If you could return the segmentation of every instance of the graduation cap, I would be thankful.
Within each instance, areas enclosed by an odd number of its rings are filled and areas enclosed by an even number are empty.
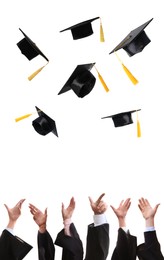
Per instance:
[[[153,18],[151,19],[140,26],[133,30],[117,45],[109,54],[113,53],[113,52],[117,51],[122,48],[125,50],[130,57],[142,51],[151,41],[146,34],[144,30],[153,19]]]
[[[32,125],[37,133],[44,136],[51,132],[57,136],[58,138],[58,135],[55,121],[47,115],[41,110],[36,106],[35,106],[37,114],[38,112],[39,117],[32,121]],[[34,113],[30,113],[23,116],[16,118],[15,121],[17,122],[26,118],[27,118],[33,114]]]
[[[82,98],[88,94],[90,93],[94,86],[96,81],[96,79],[92,73],[90,71],[94,65],[96,63],[89,63],[91,64],[87,64],[77,65],[77,66],[65,84],[58,94],[59,95],[68,91],[72,89],[77,96],[81,98]]]
[[[74,41],[75,40],[76,40],[87,37],[93,34],[92,22],[98,19],[100,19],[100,41],[103,42],[105,41],[104,36],[102,25],[102,23],[100,17],[96,17],[92,19],[90,19],[85,21],[74,25],[65,29],[60,31],[61,32],[68,31],[66,30],[71,30],[72,36]]]
[[[24,36],[24,38],[20,41],[17,43],[18,48],[20,49],[22,54],[26,56],[26,58],[30,61],[37,56],[40,55],[47,61],[47,64],[40,68],[30,76],[29,75],[28,79],[31,80],[47,65],[49,61],[48,59],[43,53],[31,39],[19,28],[19,29],[22,33]]]
[[[52,119],[37,107],[36,108],[36,109],[38,113],[39,117],[32,121],[32,124],[34,128],[40,135],[44,135],[44,136],[51,132],[57,136],[58,138],[58,135],[56,127],[55,121]]]
[[[132,113],[142,110],[140,109],[136,110],[133,110],[129,111],[116,114],[109,116],[103,117],[100,119],[112,118],[113,122],[115,127],[120,127],[128,125],[133,123],[132,114]],[[139,137],[141,136],[141,132],[140,125],[138,118],[138,113],[137,115],[137,136]]]

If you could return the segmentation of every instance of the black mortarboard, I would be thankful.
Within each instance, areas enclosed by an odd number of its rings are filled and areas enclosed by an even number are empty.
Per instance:
[[[153,18],[151,19],[142,25],[133,30],[117,45],[109,54],[110,54],[122,48],[126,51],[129,56],[132,56],[142,51],[146,45],[148,45],[151,41],[146,34],[144,30],[147,25],[153,20]]]
[[[43,66],[33,73],[28,78],[28,80],[32,80],[48,63],[49,61],[48,59],[41,51],[31,39],[19,28],[19,30],[23,33],[24,37],[22,40],[17,43],[18,48],[20,49],[22,54],[26,56],[28,60],[31,60],[37,56],[40,55],[47,61],[47,64]]]
[[[36,108],[37,112],[39,116],[39,117],[32,121],[32,124],[34,128],[40,135],[44,135],[44,136],[51,132],[57,136],[58,138],[57,128],[56,130],[56,125],[55,121],[48,116],[42,111],[37,107]]]
[[[23,33],[24,37],[22,40],[17,43],[18,48],[21,50],[22,54],[23,54],[29,59],[27,60],[31,60],[37,56],[40,55],[45,59],[46,59],[48,63],[49,60],[48,59],[41,51],[31,39],[19,28],[19,30]]]
[[[114,126],[117,127],[126,126],[124,125],[132,124],[133,122],[131,113],[132,114],[134,112],[140,111],[142,109],[137,109],[139,110],[134,110],[126,112],[124,112],[113,115],[105,117],[102,117],[102,119],[108,118],[112,118],[113,122],[114,122]]]
[[[94,65],[96,63],[89,63],[91,64],[86,64],[78,65],[73,72],[63,87],[58,94],[58,95],[63,93],[72,89],[75,93],[77,96],[82,98],[88,94],[90,93],[94,86],[96,81],[96,79],[92,73],[90,71]]]
[[[88,20],[85,21],[72,26],[60,31],[61,32],[63,32],[67,30],[71,30],[72,36],[74,40],[80,39],[86,37],[87,37],[93,34],[92,24],[91,23],[95,20],[101,18],[99,17],[95,17],[95,18]]]

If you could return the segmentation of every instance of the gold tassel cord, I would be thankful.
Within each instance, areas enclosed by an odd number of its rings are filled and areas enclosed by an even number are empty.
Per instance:
[[[102,22],[100,18],[100,42],[105,42],[104,34],[103,29]]]
[[[141,129],[139,120],[137,120],[137,137],[141,137]]]
[[[28,80],[31,81],[36,75],[42,71],[42,70],[48,63],[47,64],[43,66],[36,71],[28,77]]]
[[[38,111],[33,113],[29,113],[19,117],[15,119],[15,122],[18,122],[22,120],[31,116],[32,115],[37,113],[41,111],[41,110]]]
[[[122,64],[122,66],[125,72],[131,81],[134,85],[138,84],[138,81],[132,74],[124,64]]]
[[[100,73],[98,71],[96,67],[95,68],[98,74],[99,79],[105,90],[107,93],[109,90],[109,89],[106,84]]]
[[[30,116],[33,114],[26,114],[26,115],[16,118],[15,121],[17,122],[29,117]]]
[[[126,74],[133,84],[135,85],[139,82],[138,81],[129,70],[122,62],[118,56],[118,55],[115,51],[116,56],[120,62]]]
[[[138,112],[137,115],[137,137],[141,137],[141,130],[140,123],[138,117]]]

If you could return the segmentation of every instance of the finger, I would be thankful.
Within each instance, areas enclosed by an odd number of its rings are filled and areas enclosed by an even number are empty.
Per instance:
[[[36,211],[40,210],[32,204],[29,204],[29,208],[30,208],[35,211]]]
[[[159,202],[155,207],[154,209],[155,211],[156,212],[160,204]]]
[[[123,204],[125,202],[123,201],[125,200],[122,200],[119,205],[120,208]]]
[[[26,199],[22,199],[16,204],[16,208],[17,207],[21,208],[22,205],[25,200]]]
[[[75,201],[73,196],[70,201],[69,207],[70,206],[74,208],[75,206]]]
[[[48,209],[46,208],[44,213],[45,213],[46,216],[47,214]]]
[[[99,207],[99,211],[102,213],[107,210],[107,205],[108,204],[104,203]]]
[[[129,208],[131,204],[130,198],[129,198],[125,200],[124,205],[126,208]]]
[[[5,204],[4,205],[6,208],[8,212],[9,208],[6,204]]]
[[[61,208],[62,212],[64,211],[65,207],[63,201],[62,204]]]
[[[89,195],[88,199],[89,197],[89,201],[91,205],[94,203],[91,197]]]
[[[100,201],[98,205],[97,203],[97,208],[100,208],[104,205],[104,201]]]
[[[114,206],[110,205],[111,208],[115,213],[116,209]]]
[[[99,197],[96,202],[99,204],[99,203],[103,197],[104,197],[105,193],[102,193]]]

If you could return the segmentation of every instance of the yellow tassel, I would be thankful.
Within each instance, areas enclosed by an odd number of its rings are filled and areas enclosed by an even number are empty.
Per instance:
[[[40,68],[31,75],[28,77],[29,82],[30,81],[42,70],[45,66],[44,66]]]
[[[109,90],[109,89],[106,84],[99,72],[98,71],[98,76],[100,80],[100,81],[102,84],[106,92],[110,91]]]
[[[125,72],[133,84],[135,85],[139,82],[138,81],[132,74],[124,64],[122,64],[122,66]]]
[[[100,42],[105,42],[104,34],[102,24],[101,20],[100,22]]]
[[[31,113],[29,114],[27,114],[23,116],[16,118],[15,121],[17,122],[26,118],[32,115]]]
[[[141,137],[141,129],[139,120],[137,118],[137,137]]]
[[[97,66],[94,66],[98,74],[99,79],[107,93],[109,90],[109,89],[106,84],[102,77],[98,71],[96,67]]]
[[[138,81],[132,74],[127,67],[123,64],[121,60],[118,56],[117,52],[115,50],[115,54],[117,58],[120,62],[121,63],[124,70],[127,75],[133,84],[135,85],[139,82]]]

